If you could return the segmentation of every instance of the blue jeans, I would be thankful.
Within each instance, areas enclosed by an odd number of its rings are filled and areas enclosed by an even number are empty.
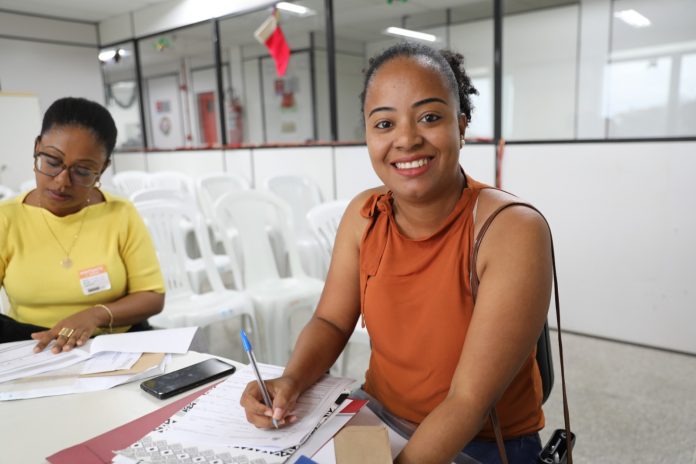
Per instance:
[[[539,433],[504,440],[506,452],[509,464],[535,464],[537,456],[542,447]],[[377,400],[360,388],[351,392],[351,398],[368,400],[367,407],[387,425],[408,441],[418,425],[397,416],[390,412]],[[496,441],[473,440],[455,457],[454,462],[461,464],[501,464]]]
[[[542,447],[540,438],[538,433],[515,438],[504,440],[506,452],[509,464],[533,464],[537,462],[536,458]],[[500,464],[501,462],[496,442],[490,441],[473,440],[461,451],[482,464]]]

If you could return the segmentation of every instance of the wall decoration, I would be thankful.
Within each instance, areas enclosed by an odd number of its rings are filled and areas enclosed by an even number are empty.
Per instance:
[[[268,48],[270,54],[273,58],[275,63],[277,76],[282,77],[286,72],[291,54],[286,40],[279,23],[279,14],[278,10],[274,8],[273,12],[259,27],[255,32],[254,35],[257,40]]]
[[[295,93],[298,86],[298,80],[297,76],[289,76],[280,79],[276,79],[274,84],[276,97],[280,97],[280,107],[281,111],[296,111],[296,106]]]
[[[171,111],[171,102],[168,100],[157,100],[155,103],[155,108],[158,114],[159,113],[170,113]]]
[[[161,118],[160,118],[158,126],[160,131],[165,135],[170,135],[168,134],[172,131],[171,130],[172,123],[170,118],[166,116],[165,116]]]
[[[266,141],[273,142],[303,142],[314,139],[314,110],[312,102],[311,81],[309,52],[304,52],[294,53],[284,77],[278,78],[275,72],[275,63],[269,58],[262,59],[262,79],[266,136]]]

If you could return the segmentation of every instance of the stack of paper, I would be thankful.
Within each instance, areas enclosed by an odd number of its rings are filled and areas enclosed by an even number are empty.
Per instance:
[[[36,340],[0,344],[0,400],[9,400],[68,394],[107,389],[120,384],[130,382],[162,373],[169,359],[164,353],[186,353],[197,328],[187,328],[130,333],[103,335],[89,341],[83,346],[70,351],[55,354],[50,351],[50,346],[40,353],[33,353]]]

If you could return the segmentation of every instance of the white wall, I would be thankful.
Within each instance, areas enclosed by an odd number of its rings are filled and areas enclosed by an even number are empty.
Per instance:
[[[510,145],[506,147],[502,174],[504,188],[532,202],[542,210],[550,222],[555,238],[564,329],[687,352],[696,353],[696,292],[693,287],[696,273],[696,197],[691,190],[696,180],[696,142],[671,142],[667,143],[612,143],[541,145]]]
[[[160,152],[147,153],[148,171],[152,172],[163,171],[177,171],[182,172],[194,178],[204,174],[224,171],[224,163],[222,150],[192,150],[188,151]]]
[[[16,38],[22,38],[33,40],[57,41],[79,45],[97,46],[97,29],[95,25],[59,19],[52,19],[36,16],[25,15],[0,11],[0,35]]]
[[[37,97],[29,94],[18,94],[0,93],[0,138],[3,142],[0,152],[0,184],[11,188],[16,191],[20,191],[20,184],[26,180],[34,178],[32,158],[34,147],[34,139],[40,130],[41,116]]]
[[[4,127],[5,140],[3,152],[0,156],[0,167],[5,166],[1,181],[17,189],[21,182],[33,177],[30,155],[34,138],[40,131],[42,114],[55,99],[67,96],[82,97],[104,103],[104,92],[96,44],[96,27],[88,24],[9,13],[0,11],[0,89],[3,93],[30,95],[34,96],[30,117],[7,106],[0,107],[0,125]]]
[[[57,45],[40,42],[0,38],[0,84],[4,92],[31,93],[38,96],[42,113],[56,99],[67,96],[84,97],[104,104],[104,94],[102,78],[97,57],[97,48],[79,46]]]

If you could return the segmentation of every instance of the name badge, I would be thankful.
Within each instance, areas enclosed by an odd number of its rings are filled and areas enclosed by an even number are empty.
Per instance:
[[[86,269],[79,271],[80,283],[84,295],[92,295],[92,294],[109,290],[111,286],[106,267],[107,266],[102,265]]]

